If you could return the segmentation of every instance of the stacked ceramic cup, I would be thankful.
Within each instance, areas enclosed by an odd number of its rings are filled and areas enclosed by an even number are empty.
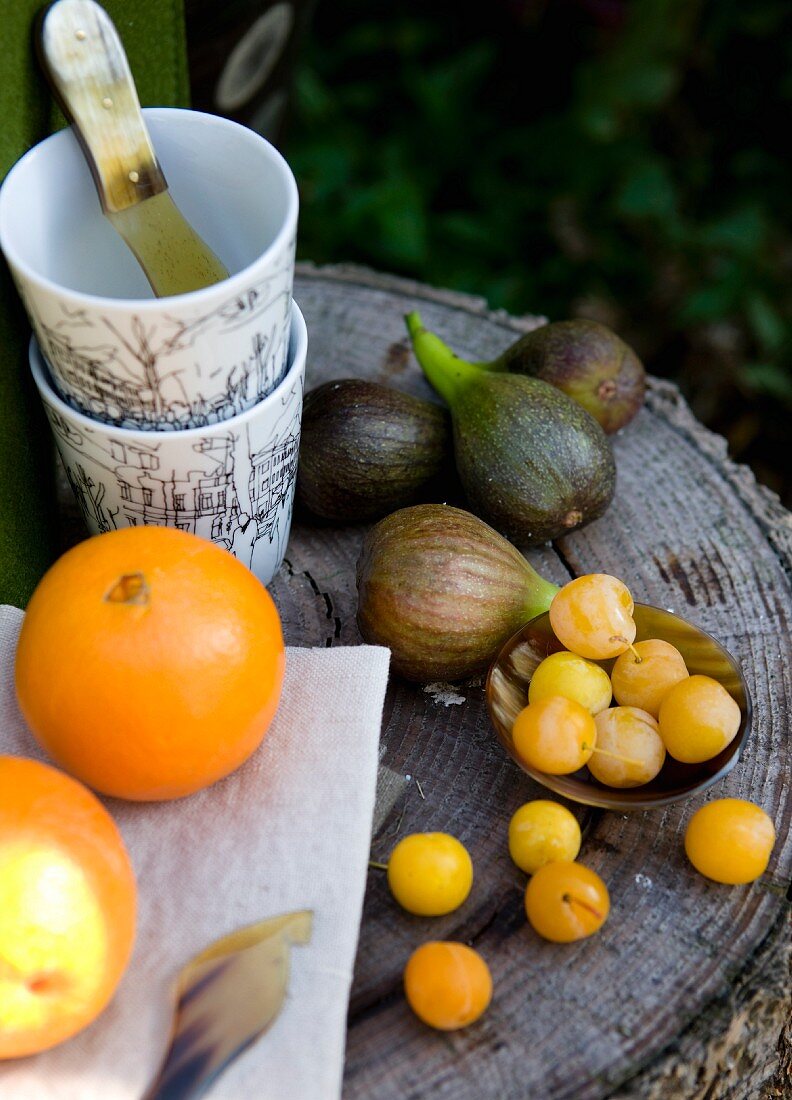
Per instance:
[[[267,584],[281,563],[288,537],[297,464],[307,337],[303,318],[292,297],[298,198],[294,177],[281,155],[259,135],[227,119],[183,110],[149,109],[144,113],[171,192],[183,214],[232,271],[227,280],[193,293],[155,300],[136,259],[101,212],[87,164],[71,131],[62,131],[33,148],[10,172],[0,192],[0,241],[33,327],[30,362],[71,487],[92,534],[138,524],[171,525],[207,538],[232,551]]]

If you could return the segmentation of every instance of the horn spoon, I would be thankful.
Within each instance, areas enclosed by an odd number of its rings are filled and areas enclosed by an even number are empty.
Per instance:
[[[171,196],[141,112],[138,96],[123,45],[109,15],[93,0],[58,0],[43,14],[37,38],[41,63],[64,112],[72,124],[92,172],[104,213],[135,255],[158,298],[180,294],[211,285],[229,277],[227,269],[182,215]]]

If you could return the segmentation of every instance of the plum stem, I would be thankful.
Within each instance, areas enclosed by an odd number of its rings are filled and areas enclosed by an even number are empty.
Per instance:
[[[577,905],[586,910],[599,920],[604,919],[604,914],[593,906],[586,902],[568,893],[563,895],[562,900],[568,904]]]
[[[643,765],[641,762],[614,752],[594,746],[589,746],[584,742],[581,747],[585,750],[604,755],[639,768]]]
[[[636,663],[642,663],[643,660],[636,650],[634,645],[625,637],[619,634],[615,634],[610,637],[609,642],[620,642],[624,643],[627,649],[633,653]]]

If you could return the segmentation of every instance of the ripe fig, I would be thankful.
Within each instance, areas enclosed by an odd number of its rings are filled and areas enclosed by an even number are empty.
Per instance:
[[[367,533],[357,567],[358,625],[365,641],[390,647],[392,669],[407,679],[423,682],[463,679],[487,669],[505,641],[530,619],[547,610],[558,588],[540,576],[510,542],[468,511],[441,504],[425,504],[399,510],[379,522]]]
[[[447,413],[439,406],[380,384],[358,379],[331,381],[307,393],[304,404],[297,486],[297,498],[316,516],[339,523],[357,523],[375,519],[417,500],[428,483],[442,470],[450,449],[450,434]]]
[[[548,383],[521,375],[490,370],[458,358],[440,339],[422,326],[418,313],[410,313],[406,319],[416,356],[429,381],[450,406],[457,470],[473,510],[514,541],[531,546],[562,536],[604,514],[612,498],[615,486],[615,464],[610,444],[598,422],[576,402]]]
[[[614,433],[631,421],[641,408],[645,397],[646,375],[642,363],[633,350],[614,332],[600,323],[585,319],[574,319],[544,325],[522,336],[488,366],[492,369],[531,376],[553,385],[581,404],[600,424],[607,434]]]

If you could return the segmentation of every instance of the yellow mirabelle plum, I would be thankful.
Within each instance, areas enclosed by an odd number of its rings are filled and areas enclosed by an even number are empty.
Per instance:
[[[607,574],[589,574],[575,579],[563,586],[553,599],[549,611],[550,624],[557,638],[567,649],[585,658],[599,660],[615,657],[626,651],[635,639],[636,625],[633,619],[634,602],[629,590],[623,582]]]
[[[610,705],[612,694],[611,682],[605,670],[598,665],[569,651],[559,651],[545,658],[536,668],[529,684],[529,703],[537,702],[551,695],[558,695],[572,699],[595,715]]]
[[[578,855],[581,844],[581,831],[577,819],[567,808],[554,801],[539,799],[524,804],[515,812],[510,821],[508,837],[511,858],[519,868],[529,874],[533,874],[546,863],[561,860],[572,861]]]

